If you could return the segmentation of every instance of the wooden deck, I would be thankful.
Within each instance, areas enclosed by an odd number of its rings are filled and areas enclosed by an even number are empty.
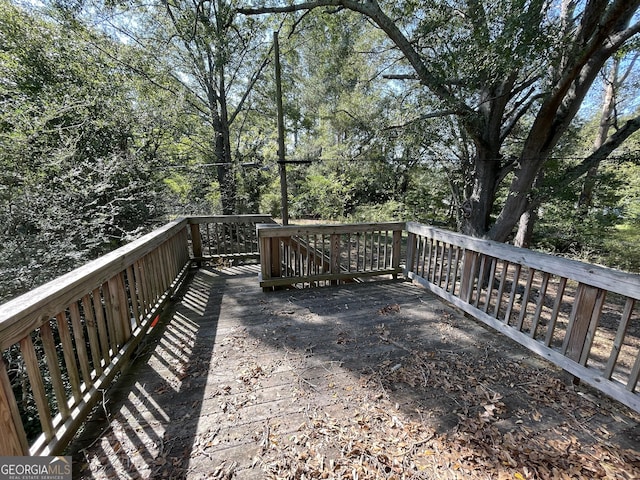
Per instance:
[[[573,387],[565,374],[513,342],[464,317],[419,286],[399,281],[356,283],[345,286],[263,293],[258,284],[256,265],[228,268],[203,267],[193,275],[173,306],[143,342],[133,365],[116,383],[68,451],[74,456],[74,478],[503,478],[640,478],[640,418],[627,408],[583,386]]]

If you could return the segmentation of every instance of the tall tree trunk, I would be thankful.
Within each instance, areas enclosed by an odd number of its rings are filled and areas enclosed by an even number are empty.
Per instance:
[[[494,203],[497,184],[498,164],[495,160],[495,156],[491,155],[488,151],[484,151],[480,150],[474,160],[474,167],[473,184],[470,195],[465,200],[462,206],[462,213],[463,219],[462,228],[462,232],[468,235],[480,237],[484,236],[490,223],[490,218]]]
[[[538,207],[527,209],[520,217],[517,234],[514,239],[514,245],[523,248],[529,248],[533,234],[534,226],[538,216]]]
[[[612,125],[615,107],[615,95],[618,82],[618,76],[620,61],[618,57],[614,57],[612,65],[606,83],[605,90],[605,94],[602,106],[598,131],[594,143],[594,151],[598,150],[604,143],[607,140],[610,127]],[[596,179],[600,163],[598,160],[587,172],[579,199],[577,209],[578,218],[584,217],[592,203],[593,195],[596,183]]]
[[[532,240],[535,224],[539,217],[538,218],[539,202],[534,202],[529,204],[526,210],[522,214],[519,219],[518,228],[514,241],[514,245],[523,248],[529,248]],[[544,171],[541,171],[535,181],[534,188],[540,187],[543,183]]]

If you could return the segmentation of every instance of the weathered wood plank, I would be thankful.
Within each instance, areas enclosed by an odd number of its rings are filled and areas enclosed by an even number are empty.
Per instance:
[[[133,271],[133,266],[129,266],[126,270],[126,276],[131,303],[132,310],[136,326],[140,326],[141,319],[139,305],[139,294]]]
[[[209,223],[214,224],[249,223],[262,223],[266,224],[270,223],[275,224],[275,222],[270,215],[254,215],[249,214],[245,215],[211,215],[207,216],[203,215],[197,216],[188,216],[188,224],[205,224]]]
[[[484,255],[481,255],[480,260],[480,264],[477,284],[476,287],[476,292],[475,299],[473,305],[478,308],[483,288],[483,284],[485,276],[486,269],[486,265],[488,257]]]
[[[450,246],[450,248],[448,248],[447,261],[447,267],[446,272],[445,283],[443,288],[448,291],[451,278],[451,274],[453,266],[453,247]],[[456,256],[458,252],[456,248]],[[457,255],[455,261],[457,262]]]
[[[582,354],[585,342],[600,290],[584,284],[579,284],[576,292],[576,296],[573,307],[562,348],[562,353],[572,360],[578,362]]]
[[[502,263],[503,267],[500,276],[501,276],[499,285],[498,290],[496,296],[496,303],[494,308],[493,317],[497,319],[499,315],[500,308],[502,304],[504,291],[506,283],[509,266],[509,262],[503,260]]]
[[[144,317],[148,311],[150,305],[144,269],[142,265],[140,259],[133,264],[134,275],[136,282],[141,317]]]
[[[313,283],[325,281],[330,281],[334,280],[339,282],[343,281],[347,281],[362,277],[367,277],[391,275],[396,275],[403,272],[401,268],[376,271],[358,272],[344,272],[337,274],[328,273],[299,277],[273,277],[269,279],[260,278],[260,287],[281,286],[305,283]]]
[[[402,229],[398,228],[401,225],[403,226],[405,224],[398,224],[394,231],[393,228],[389,228],[389,230],[393,230],[392,237],[391,267],[392,270],[400,272],[401,271],[400,267],[402,254],[401,250],[402,242]],[[384,226],[383,229],[388,227]]]
[[[465,250],[463,256],[463,263],[461,275],[462,276],[461,281],[460,298],[464,301],[468,303],[470,302],[475,282],[475,277],[476,264],[478,253],[470,250]]]
[[[92,301],[94,309],[96,323],[98,330],[102,357],[104,360],[104,365],[108,365],[111,357],[110,348],[110,342],[109,334],[104,312],[104,307],[102,301],[102,294],[100,289],[96,288],[92,294]]]
[[[599,289],[597,295],[594,307],[591,316],[583,347],[579,361],[580,364],[586,366],[591,350],[601,316],[603,306],[605,302],[606,295],[606,291]]]
[[[514,267],[514,271],[512,279],[512,284],[509,299],[506,307],[504,320],[503,320],[506,325],[509,325],[512,310],[514,305],[519,283],[521,268],[520,264],[516,264]]]

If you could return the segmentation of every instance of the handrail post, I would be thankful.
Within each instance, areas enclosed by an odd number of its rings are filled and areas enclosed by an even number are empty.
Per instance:
[[[265,281],[274,278],[278,278],[282,276],[282,268],[280,244],[283,238],[277,237],[273,237],[261,235],[261,230],[280,226],[276,224],[256,224],[256,237],[258,238],[261,269],[261,280]],[[271,288],[265,288],[266,291]]]
[[[6,370],[6,361],[0,356],[0,430],[2,433],[0,436],[0,456],[25,456],[29,455],[29,449],[23,425],[11,386],[11,383]]]
[[[192,247],[194,259],[197,261],[197,265],[201,266],[202,264],[201,260],[203,256],[202,247],[202,242],[200,228],[200,223],[190,223],[191,236],[192,240]]]
[[[569,323],[562,348],[563,353],[569,358],[585,366],[593,339],[593,333],[596,330],[602,309],[606,292],[598,288],[581,283],[577,287],[576,295]]]

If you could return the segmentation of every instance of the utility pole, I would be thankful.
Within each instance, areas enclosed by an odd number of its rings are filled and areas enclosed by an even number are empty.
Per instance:
[[[288,225],[288,193],[286,173],[285,152],[285,134],[282,93],[280,57],[279,52],[278,32],[276,30],[273,34],[275,62],[276,97],[277,107],[278,150],[278,160],[280,177],[281,199],[281,212],[283,225]]]

